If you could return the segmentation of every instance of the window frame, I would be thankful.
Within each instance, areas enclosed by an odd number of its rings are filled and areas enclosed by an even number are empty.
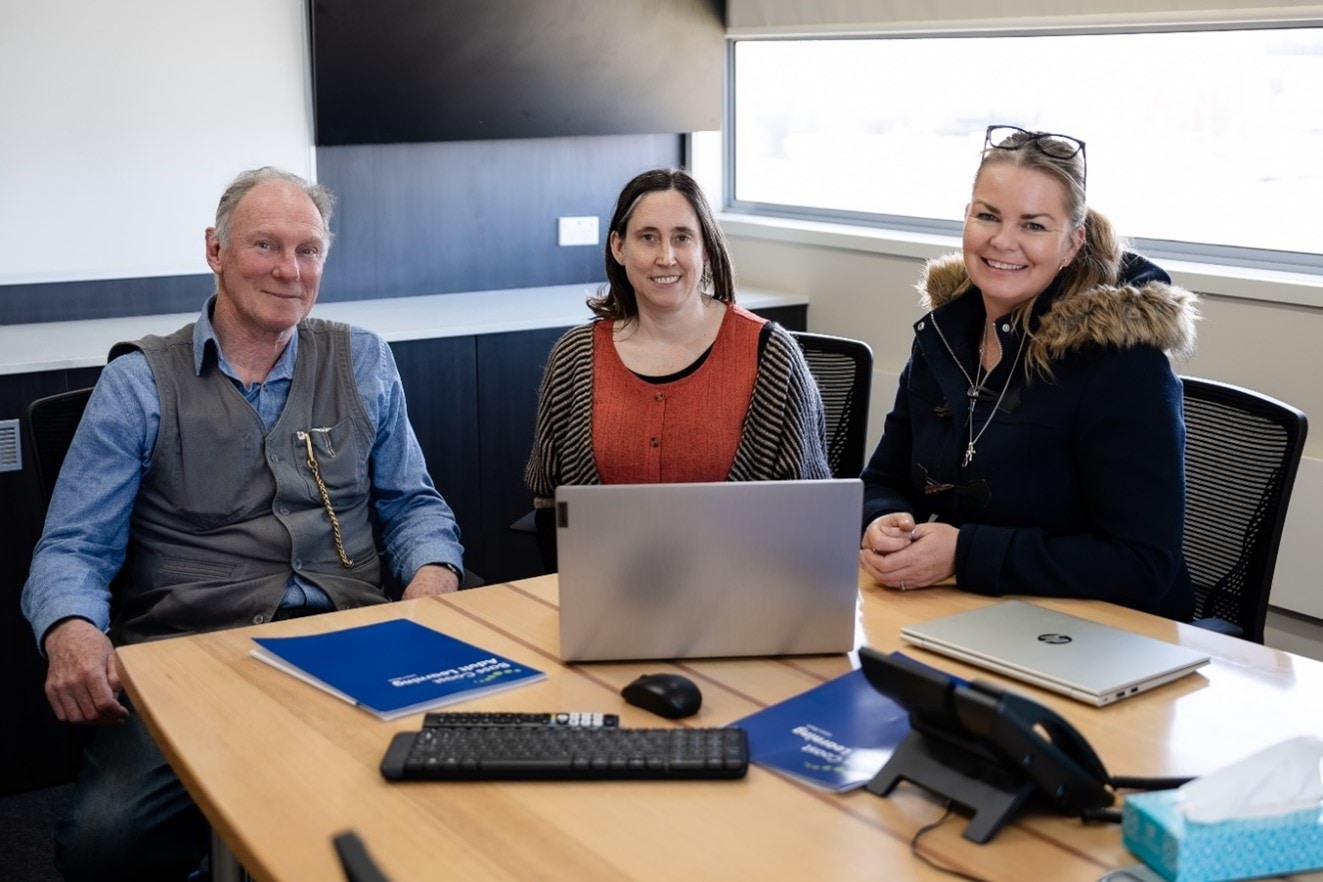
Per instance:
[[[893,232],[901,236],[948,237],[960,242],[962,222],[883,213],[876,213],[737,199],[736,63],[736,44],[743,42],[781,42],[886,39],[968,39],[1043,36],[1072,36],[1323,28],[1323,17],[1205,22],[1126,23],[980,28],[961,27],[817,34],[729,34],[727,38],[721,174],[723,213],[731,219],[776,219]],[[1323,254],[1139,237],[1129,239],[1135,249],[1160,260],[1188,262],[1193,265],[1233,267],[1255,271],[1295,274],[1323,279]],[[1321,298],[1309,297],[1306,301],[1317,305]]]

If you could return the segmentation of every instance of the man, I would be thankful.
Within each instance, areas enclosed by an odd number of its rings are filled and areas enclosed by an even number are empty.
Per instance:
[[[207,826],[121,693],[111,637],[124,644],[385,601],[373,527],[374,516],[392,568],[409,598],[457,590],[462,552],[453,515],[433,486],[406,414],[403,390],[389,347],[372,333],[306,317],[315,302],[328,249],[333,198],[328,190],[270,167],[243,173],[225,190],[206,238],[206,258],[216,277],[216,291],[195,322],[173,334],[116,346],[87,407],[60,476],[21,602],[49,664],[46,693],[57,718],[96,726],[68,810],[56,834],[56,862],[68,879],[181,879],[198,866],[207,846]],[[113,618],[109,584],[126,559],[130,550],[127,584],[116,592]],[[273,758],[253,757],[255,774]]]

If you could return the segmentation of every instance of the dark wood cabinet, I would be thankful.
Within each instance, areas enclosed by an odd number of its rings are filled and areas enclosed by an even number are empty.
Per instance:
[[[474,462],[475,453],[480,447],[477,401],[477,373],[474,336],[398,342],[391,345],[405,392],[410,423],[423,451],[432,480],[455,514],[466,550],[466,565],[480,574],[474,558],[481,559],[483,538],[475,526],[481,521],[483,503],[479,471]]]
[[[484,440],[478,454],[482,476],[484,512],[481,527],[486,546],[480,569],[476,562],[473,568],[490,580],[506,581],[541,574],[543,570],[533,535],[513,532],[509,526],[532,509],[532,499],[522,479],[532,445],[539,389],[547,358],[555,343],[567,328],[559,328],[486,335],[478,338],[478,384],[479,418]]]

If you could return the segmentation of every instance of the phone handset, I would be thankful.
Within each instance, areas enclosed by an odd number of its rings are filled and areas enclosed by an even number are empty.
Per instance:
[[[956,701],[957,715],[971,733],[985,738],[1001,757],[1021,770],[1040,790],[1060,813],[1079,817],[1087,810],[1107,807],[1115,801],[1109,788],[1110,778],[1102,762],[1083,736],[1066,720],[1050,709],[1028,698],[983,681],[975,681],[966,686],[956,686],[957,694],[964,689],[966,700]]]

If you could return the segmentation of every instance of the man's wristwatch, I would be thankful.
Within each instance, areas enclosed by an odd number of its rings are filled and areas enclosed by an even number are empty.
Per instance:
[[[444,568],[454,574],[459,582],[463,582],[463,573],[461,569],[450,563],[441,562],[438,565]]]

